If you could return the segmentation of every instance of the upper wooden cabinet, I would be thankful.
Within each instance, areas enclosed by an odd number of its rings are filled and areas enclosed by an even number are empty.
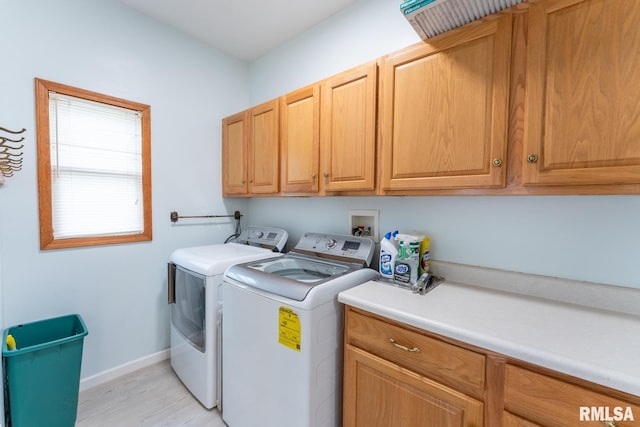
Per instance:
[[[377,62],[372,62],[331,77],[321,83],[321,124],[320,145],[321,153],[322,188],[327,191],[354,191],[375,189],[377,76]]]
[[[281,97],[277,108],[233,116],[223,121],[223,192],[225,196],[262,195],[329,195],[338,193],[408,195],[433,194],[640,194],[640,30],[640,2],[633,0],[535,0],[458,28]]]
[[[511,41],[511,16],[507,16],[488,22],[478,22],[383,58],[382,81],[381,122],[382,190],[415,190],[449,188],[499,187],[505,184]]]
[[[523,175],[525,185],[640,184],[640,30],[640,2],[633,0],[554,0],[531,3],[529,10],[529,38],[528,42]]]
[[[281,158],[281,187],[283,193],[317,193],[319,188],[319,149],[320,127],[320,92],[319,85],[315,84],[280,97],[281,118],[280,122],[282,151]]]
[[[308,194],[318,194],[328,192],[375,190],[376,103],[377,97],[377,63],[372,62],[336,75],[321,82],[293,92],[281,97],[281,141],[282,145],[281,164],[281,185],[283,193]]]
[[[223,196],[243,196],[257,194],[271,194],[279,192],[279,129],[278,125],[279,115],[279,109],[278,100],[262,104],[251,109],[225,118],[222,122],[222,154]]]
[[[279,103],[277,99],[252,108],[248,113],[248,175],[249,193],[256,194],[271,194],[279,192]]]
[[[235,196],[246,195],[248,190],[247,177],[247,121],[247,112],[241,112],[223,119],[222,124],[222,172],[223,176],[222,183],[224,196]]]

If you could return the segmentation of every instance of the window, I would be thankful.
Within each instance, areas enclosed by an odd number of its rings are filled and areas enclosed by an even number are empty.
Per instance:
[[[41,249],[53,249],[152,240],[151,218],[150,113],[149,106],[43,80],[35,79],[40,230]]]

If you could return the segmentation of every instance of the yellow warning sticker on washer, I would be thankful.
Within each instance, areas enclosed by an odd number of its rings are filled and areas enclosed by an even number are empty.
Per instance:
[[[279,309],[279,343],[287,347],[299,352],[301,351],[301,327],[299,317],[292,309],[282,306]]]

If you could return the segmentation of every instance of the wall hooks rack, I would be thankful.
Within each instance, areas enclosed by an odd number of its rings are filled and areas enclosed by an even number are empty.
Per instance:
[[[186,216],[180,216],[177,211],[172,211],[170,215],[171,222],[176,223],[179,219],[202,218],[233,218],[239,221],[242,215],[239,211],[235,211],[235,213],[231,215],[208,215]]]
[[[24,140],[24,137],[16,138],[13,135],[20,135],[26,131],[25,127],[19,131],[15,131],[0,127],[0,132],[12,135],[12,136],[13,137],[5,136],[0,134],[0,184],[3,183],[5,177],[12,177],[16,171],[20,171],[22,168],[22,158],[23,152],[19,151],[25,146],[19,143]]]

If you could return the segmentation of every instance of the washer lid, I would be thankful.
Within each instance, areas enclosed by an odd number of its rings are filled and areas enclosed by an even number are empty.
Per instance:
[[[170,258],[171,262],[184,268],[206,276],[213,276],[221,274],[231,265],[274,256],[273,250],[239,243],[229,243],[177,249],[173,252]]]
[[[293,253],[289,253],[281,257],[258,260],[231,266],[225,273],[225,277],[229,278],[249,286],[296,301],[303,301],[311,289],[328,281],[360,269],[360,265],[313,258]]]

